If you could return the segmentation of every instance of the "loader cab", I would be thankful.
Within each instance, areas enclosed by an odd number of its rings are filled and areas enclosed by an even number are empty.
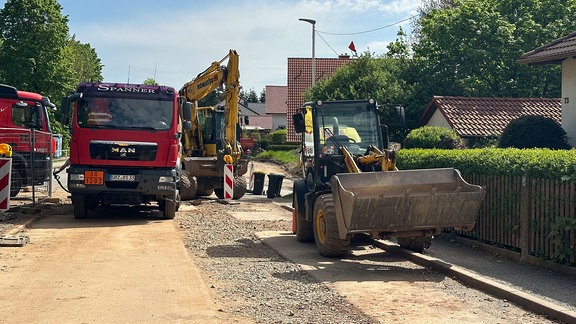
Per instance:
[[[293,116],[294,128],[297,133],[302,133],[302,150],[301,161],[303,175],[306,179],[310,190],[319,185],[326,185],[333,174],[347,172],[341,148],[345,147],[353,156],[364,155],[371,145],[383,149],[383,140],[377,107],[375,100],[358,100],[356,101],[340,101],[308,103],[304,104],[300,113]]]

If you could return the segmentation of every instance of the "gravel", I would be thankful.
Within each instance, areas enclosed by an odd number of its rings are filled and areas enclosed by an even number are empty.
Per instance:
[[[221,303],[227,307],[222,311],[247,317],[258,323],[378,323],[365,315],[342,297],[314,279],[296,265],[282,258],[276,251],[265,245],[255,236],[255,232],[273,230],[285,230],[292,225],[287,221],[240,221],[226,213],[236,206],[216,203],[205,203],[192,212],[178,214],[176,220],[181,228],[186,231],[185,245],[196,258],[200,267],[206,271]]]

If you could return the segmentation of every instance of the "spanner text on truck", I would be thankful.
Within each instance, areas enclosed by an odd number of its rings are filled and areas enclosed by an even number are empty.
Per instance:
[[[72,137],[70,145],[70,166],[67,170],[68,176],[68,189],[71,193],[75,218],[85,218],[88,212],[102,205],[137,205],[155,202],[165,218],[172,219],[179,206],[180,150],[181,127],[178,114],[177,93],[172,87],[129,84],[99,83],[80,83],[73,95],[62,99],[63,116],[69,116],[69,110],[73,110],[71,121],[64,121],[65,125],[70,123]]]

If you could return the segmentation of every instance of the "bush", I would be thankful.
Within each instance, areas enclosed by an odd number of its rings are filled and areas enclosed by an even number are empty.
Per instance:
[[[266,136],[266,141],[270,143],[271,144],[275,144],[279,145],[281,144],[285,144],[287,140],[287,129],[279,129],[277,130],[272,132]]]
[[[412,130],[406,137],[403,144],[403,148],[445,149],[455,149],[466,148],[461,138],[456,133],[456,132],[447,128],[438,126],[425,126]]]
[[[499,141],[499,147],[504,148],[508,147],[519,148],[538,148],[561,149],[568,149],[571,147],[567,142],[567,136],[565,130],[551,118],[540,116],[523,116],[510,122],[504,130]]]

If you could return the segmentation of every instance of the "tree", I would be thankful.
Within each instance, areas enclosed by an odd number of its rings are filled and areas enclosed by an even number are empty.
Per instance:
[[[266,101],[266,90],[267,89],[263,88],[260,94],[259,101],[261,103],[265,103]]]
[[[96,53],[95,49],[90,46],[90,44],[83,44],[76,40],[74,35],[69,39],[65,49],[65,53],[64,57],[69,61],[72,66],[73,80],[74,83],[87,82],[99,82],[103,80],[102,73],[102,64]]]
[[[448,128],[437,126],[425,126],[412,130],[406,137],[403,146],[405,148],[421,148],[430,149],[434,148],[441,149],[455,149],[464,148],[465,146],[462,139],[458,136],[456,132]]]
[[[8,0],[0,11],[0,37],[2,41],[0,49],[0,73],[3,82],[24,90],[37,92],[47,95],[53,99],[63,97],[74,85],[74,81],[71,64],[65,58],[65,49],[68,44],[68,19],[61,14],[62,6],[55,0]]]
[[[158,85],[157,81],[154,78],[150,77],[146,79],[143,83],[143,84],[148,85]]]
[[[254,89],[252,87],[249,92],[244,92],[246,91],[241,90],[240,95],[240,97],[246,100],[246,102],[254,103],[258,103],[259,101],[258,97]]]
[[[454,0],[453,5],[448,1],[439,1],[440,5],[436,8],[431,6],[423,10],[418,22],[416,41],[413,48],[415,59],[421,74],[417,92],[429,99],[433,95],[457,95],[487,97],[560,97],[560,67],[541,66],[536,67],[521,65],[516,62],[521,55],[555,39],[567,35],[576,28],[576,22],[573,18],[576,13],[576,0],[559,1],[553,0]]]

